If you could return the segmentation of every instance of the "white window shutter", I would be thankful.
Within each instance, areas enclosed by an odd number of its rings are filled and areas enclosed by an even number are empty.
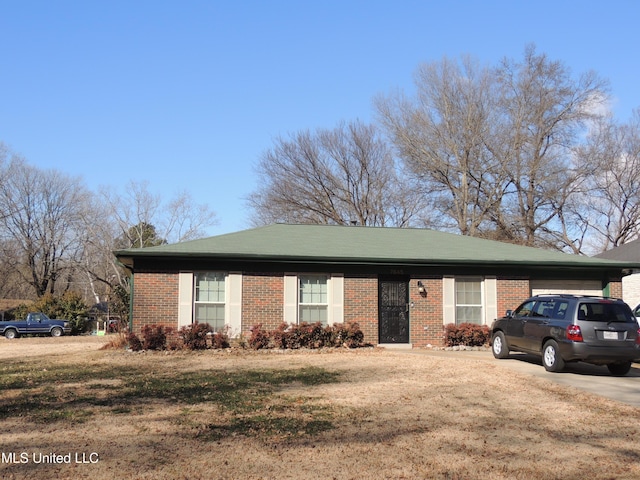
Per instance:
[[[484,279],[485,293],[485,324],[490,325],[496,319],[498,315],[497,308],[497,279],[494,277],[488,277]]]
[[[456,309],[455,302],[455,277],[443,277],[443,324],[445,325],[456,322],[456,317],[455,313]]]
[[[178,328],[192,324],[193,320],[193,272],[180,272],[179,275],[178,316]]]
[[[297,299],[298,291],[298,277],[294,274],[285,274],[284,279],[284,313],[283,311],[284,322],[290,324],[297,324],[297,307],[298,303]]]
[[[227,279],[227,310],[228,314],[226,323],[229,327],[229,335],[234,338],[240,335],[242,328],[242,273],[229,273]]]
[[[344,276],[341,274],[332,274],[330,280],[331,290],[330,303],[329,305],[330,311],[328,324],[344,323]]]

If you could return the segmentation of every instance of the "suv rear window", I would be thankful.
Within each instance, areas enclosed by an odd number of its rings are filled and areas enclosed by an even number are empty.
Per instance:
[[[635,319],[631,313],[630,309],[625,305],[618,303],[580,303],[578,309],[578,320],[582,320],[598,322],[635,322]]]

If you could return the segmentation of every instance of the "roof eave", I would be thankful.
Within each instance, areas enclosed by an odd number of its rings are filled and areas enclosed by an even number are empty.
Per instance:
[[[500,259],[431,259],[365,258],[356,258],[307,256],[244,254],[192,253],[146,252],[140,251],[132,255],[128,252],[115,252],[119,262],[132,269],[136,258],[165,260],[170,259],[218,259],[230,262],[242,262],[285,263],[341,265],[367,265],[371,266],[380,265],[414,266],[429,267],[458,266],[468,265],[473,266],[490,266],[517,267],[521,266],[546,268],[551,267],[574,269],[614,269],[618,270],[640,269],[640,264],[617,261],[601,261],[593,263],[586,263],[566,261],[547,261]]]

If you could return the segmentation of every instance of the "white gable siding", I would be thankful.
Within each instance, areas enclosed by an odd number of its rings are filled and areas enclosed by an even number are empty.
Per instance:
[[[602,283],[599,281],[575,280],[532,280],[530,284],[532,295],[554,294],[594,295],[599,296],[603,295]]]
[[[623,299],[633,310],[640,302],[640,274],[634,274],[623,277],[622,281]]]

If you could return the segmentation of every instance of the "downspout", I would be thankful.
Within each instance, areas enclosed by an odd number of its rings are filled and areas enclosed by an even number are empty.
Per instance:
[[[132,271],[130,279],[130,292],[129,313],[129,332],[133,332],[133,314],[134,292],[134,275]]]

